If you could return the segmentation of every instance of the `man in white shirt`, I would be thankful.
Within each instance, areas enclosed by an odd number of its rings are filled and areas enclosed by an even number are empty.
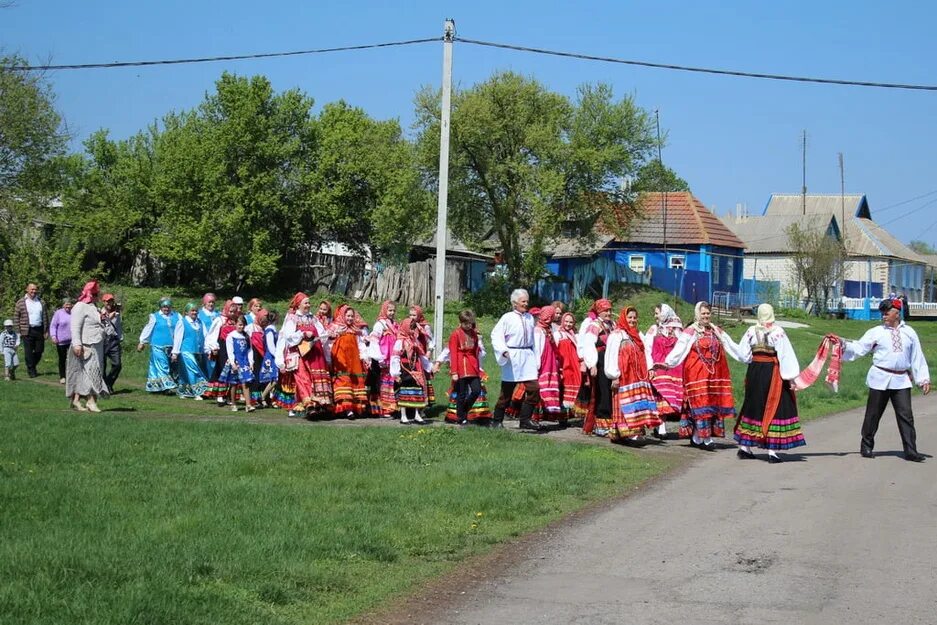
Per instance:
[[[49,318],[48,311],[38,294],[38,286],[34,283],[29,283],[26,288],[24,296],[17,301],[14,306],[14,320],[19,331],[24,348],[25,363],[29,377],[33,378],[38,375],[37,366],[41,359],[44,351],[44,341],[48,338],[49,326]]]
[[[886,299],[881,302],[879,309],[882,314],[883,324],[869,330],[857,341],[845,341],[842,361],[852,361],[872,352],[873,365],[869,370],[866,381],[869,388],[869,393],[865,417],[862,427],[860,453],[864,458],[874,458],[874,438],[882,415],[889,400],[894,408],[906,460],[921,463],[925,458],[916,450],[916,435],[911,404],[911,387],[915,382],[926,396],[930,390],[930,380],[928,367],[916,332],[902,321],[902,302],[897,299]]]
[[[540,424],[530,419],[539,400],[538,368],[539,364],[534,352],[534,334],[535,320],[529,312],[529,293],[523,289],[517,289],[510,294],[513,310],[503,315],[491,331],[491,340],[496,359],[502,370],[500,395],[493,412],[492,427],[503,427],[505,409],[510,405],[518,409],[519,423],[520,428],[538,431],[542,429]],[[522,383],[524,387],[524,398],[519,408],[513,397],[515,389]]]

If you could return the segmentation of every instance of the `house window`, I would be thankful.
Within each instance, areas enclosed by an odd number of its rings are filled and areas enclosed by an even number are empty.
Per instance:
[[[720,274],[720,256],[712,256],[711,267],[712,282],[715,284],[721,283]]]
[[[628,262],[629,269],[634,272],[639,273],[644,273],[645,269],[645,255],[629,255]]]
[[[669,267],[672,269],[685,269],[685,255],[671,255],[669,258]]]
[[[725,285],[730,287],[733,286],[734,278],[734,259],[728,258],[726,261],[726,268],[727,276],[726,280]]]

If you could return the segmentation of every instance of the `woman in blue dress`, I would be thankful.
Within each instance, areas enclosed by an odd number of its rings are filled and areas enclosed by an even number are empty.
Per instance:
[[[176,392],[178,397],[202,400],[202,395],[209,388],[204,367],[204,333],[197,305],[191,301],[185,308],[185,314],[175,331],[171,360],[175,363],[178,376]]]
[[[170,299],[164,298],[159,301],[159,311],[150,314],[148,320],[141,333],[136,351],[143,351],[146,344],[150,343],[151,349],[145,391],[157,393],[176,390],[177,385],[170,358],[173,346],[175,332],[177,325],[181,323],[181,314],[172,311],[172,303]]]
[[[253,380],[253,352],[250,341],[245,332],[247,323],[244,315],[239,315],[236,321],[234,330],[225,338],[227,357],[227,362],[224,367],[219,378],[220,381],[230,386],[230,399],[233,412],[238,410],[236,399],[239,390],[244,399],[247,413],[255,410],[251,399],[249,386]]]

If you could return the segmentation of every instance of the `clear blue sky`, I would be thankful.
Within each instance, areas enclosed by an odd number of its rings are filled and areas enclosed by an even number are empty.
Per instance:
[[[533,1],[307,2],[292,0],[271,3],[228,1],[93,2],[18,0],[13,8],[0,9],[0,45],[5,53],[18,52],[33,62],[80,63],[282,51],[440,36],[445,17],[456,19],[457,33],[463,37],[649,61],[760,72],[935,85],[937,4],[921,2],[669,2],[652,0],[586,3]],[[838,151],[845,153],[847,193],[867,193],[874,218],[905,242],[917,238],[937,246],[937,204],[923,206],[936,195],[878,214],[876,210],[936,190],[937,93],[813,85],[704,75],[564,59],[455,44],[454,79],[464,87],[485,79],[494,71],[509,69],[533,76],[554,90],[572,95],[579,83],[605,81],[620,94],[633,93],[641,107],[660,109],[662,124],[669,136],[663,160],[689,182],[696,195],[721,216],[741,202],[760,214],[772,192],[799,193],[801,185],[801,130],[808,131],[807,184],[809,193],[839,193]],[[406,48],[251,61],[178,66],[57,72],[51,75],[59,107],[75,137],[76,150],[87,135],[104,126],[117,138],[128,137],[168,111],[195,107],[223,71],[267,75],[278,90],[299,87],[321,104],[342,98],[379,118],[399,118],[406,127],[412,122],[412,94],[424,84],[440,84],[442,45],[434,43]]]

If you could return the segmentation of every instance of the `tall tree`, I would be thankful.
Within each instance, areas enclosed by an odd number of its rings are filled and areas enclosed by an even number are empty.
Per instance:
[[[665,165],[659,159],[652,159],[643,165],[638,172],[637,177],[631,188],[636,192],[685,192],[690,191],[689,184],[673,170]]]
[[[787,230],[789,245],[792,252],[791,259],[795,276],[806,290],[808,300],[814,304],[814,311],[818,314],[826,311],[829,298],[834,284],[843,282],[846,257],[846,251],[842,242],[831,237],[825,231],[802,228],[797,224],[792,224]]]
[[[505,71],[465,91],[454,90],[452,101],[449,207],[449,222],[454,233],[468,244],[477,244],[491,232],[501,248],[512,281],[530,283],[542,272],[544,246],[566,220],[593,222],[611,202],[621,201],[621,179],[635,175],[655,144],[649,115],[628,97],[616,101],[611,88],[604,84],[580,86],[575,100],[548,90],[536,80]],[[415,98],[420,160],[431,186],[437,184],[440,108],[438,92],[425,88]]]
[[[937,248],[926,242],[917,240],[912,240],[908,245],[908,247],[918,254],[927,255],[937,255]]]

